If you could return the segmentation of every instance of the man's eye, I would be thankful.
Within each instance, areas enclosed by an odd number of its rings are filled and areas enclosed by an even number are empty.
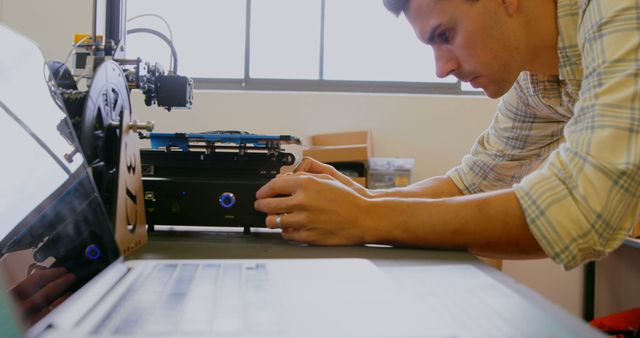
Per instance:
[[[441,43],[448,43],[450,42],[449,33],[445,31],[442,31],[437,34],[438,41]]]

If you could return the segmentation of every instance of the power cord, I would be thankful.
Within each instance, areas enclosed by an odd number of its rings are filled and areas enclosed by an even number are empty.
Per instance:
[[[127,34],[146,33],[154,35],[161,39],[170,47],[173,58],[173,64],[171,72],[176,75],[178,71],[178,61],[177,52],[173,43],[167,36],[160,32],[152,29],[146,28],[135,28],[133,29],[127,30]]]
[[[168,31],[169,35],[169,39],[173,42],[174,39],[172,30],[170,25],[167,20],[163,17],[157,14],[149,13],[139,15],[135,16],[128,19],[127,22],[131,22],[138,19],[146,17],[151,17],[156,18],[162,21],[165,25]],[[174,54],[170,53],[170,58],[169,63],[172,64],[173,60],[173,55]]]

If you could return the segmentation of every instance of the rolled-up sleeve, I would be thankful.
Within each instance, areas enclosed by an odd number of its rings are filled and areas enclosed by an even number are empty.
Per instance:
[[[578,42],[582,55],[583,79],[579,98],[574,109],[574,115],[564,129],[565,142],[549,156],[543,167],[526,177],[514,187],[532,233],[547,254],[566,269],[574,268],[585,261],[600,258],[618,247],[640,216],[640,14],[640,2],[632,0],[602,1],[588,1],[578,33]]]
[[[537,168],[562,141],[562,132],[568,117],[561,114],[542,101],[531,87],[545,87],[546,82],[557,82],[557,79],[545,79],[525,72],[521,74],[513,88],[502,98],[498,106],[498,110],[490,126],[479,137],[472,148],[470,153],[463,158],[460,165],[446,173],[465,194],[471,194],[511,187],[515,183]],[[557,89],[554,93],[558,101],[560,95]]]

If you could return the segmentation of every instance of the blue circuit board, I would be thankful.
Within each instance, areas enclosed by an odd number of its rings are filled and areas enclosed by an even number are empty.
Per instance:
[[[179,148],[184,151],[188,151],[190,147],[190,143],[197,142],[205,142],[213,145],[218,144],[231,144],[256,147],[259,148],[263,147],[266,148],[280,145],[282,143],[301,143],[298,139],[289,135],[281,135],[277,136],[271,135],[262,135],[246,133],[219,133],[149,133],[148,137],[151,141],[151,148],[156,149]]]

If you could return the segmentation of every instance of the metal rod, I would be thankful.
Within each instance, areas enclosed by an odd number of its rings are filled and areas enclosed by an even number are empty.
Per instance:
[[[324,78],[324,60],[325,38],[325,28],[326,8],[326,4],[325,0],[321,0],[321,8],[320,37],[319,60],[319,72],[318,79],[323,80]]]
[[[246,4],[245,13],[246,17],[245,26],[245,45],[244,68],[244,77],[243,86],[250,78],[250,57],[251,47],[250,42],[251,44],[251,0],[246,0]]]
[[[92,39],[91,43],[96,45],[97,39],[97,16],[98,4],[98,0],[94,0],[93,3],[93,7],[92,26]]]
[[[587,262],[584,267],[584,281],[583,308],[583,320],[590,321],[594,319],[595,311],[595,271],[596,269],[595,262]]]

